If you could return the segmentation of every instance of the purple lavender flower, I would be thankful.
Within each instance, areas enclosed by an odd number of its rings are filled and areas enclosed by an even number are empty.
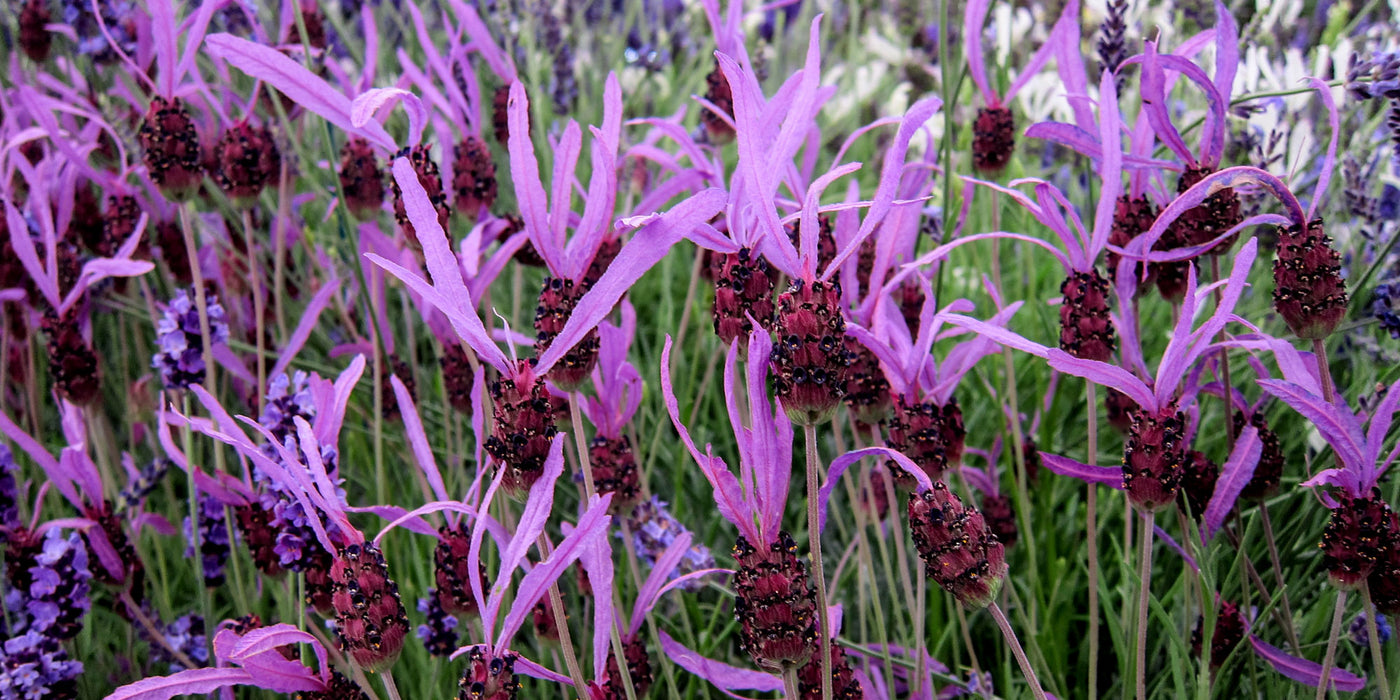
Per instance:
[[[1353,642],[1363,647],[1369,645],[1369,634],[1366,613],[1364,612],[1357,615],[1348,628],[1349,636]],[[1390,641],[1392,634],[1392,628],[1384,615],[1378,615],[1376,619],[1377,634],[1383,646]]]
[[[1389,332],[1392,338],[1400,340],[1400,313],[1397,313],[1397,304],[1400,304],[1400,283],[1391,282],[1378,285],[1374,290],[1371,312],[1383,329]]]
[[[20,525],[17,498],[17,488],[15,478],[18,467],[11,452],[8,447],[0,444],[0,544],[8,540],[8,531]]]
[[[173,464],[170,459],[158,458],[145,465],[133,475],[128,485],[119,495],[117,503],[117,512],[120,513],[140,507],[145,501],[147,496],[152,492]]]
[[[666,502],[653,495],[650,499],[637,505],[629,519],[634,545],[638,556],[649,568],[653,568],[663,553],[679,538],[690,534],[689,530],[670,513]],[[714,568],[716,564],[714,556],[706,546],[697,542],[692,542],[680,559],[673,576],[668,581],[697,571]],[[698,590],[701,585],[701,581],[692,581],[682,585],[685,590]]]
[[[301,417],[312,423],[316,415],[316,405],[309,385],[308,376],[305,371],[297,371],[289,378],[286,373],[280,373],[270,380],[265,404],[259,422],[279,439],[283,439],[294,432],[294,418]]]
[[[202,616],[191,613],[178,618],[162,628],[162,635],[168,647],[182,653],[201,667],[208,665],[209,657],[205,622]],[[184,665],[170,655],[165,645],[151,644],[152,658],[160,663],[168,664],[171,674],[185,669]]]
[[[206,370],[204,362],[199,315],[193,299],[184,289],[177,289],[157,325],[157,340],[158,350],[152,359],[152,368],[160,370],[164,383],[168,388],[183,389],[203,382]],[[209,296],[206,304],[212,344],[227,344],[229,332],[224,310],[215,297]]]
[[[82,662],[70,659],[58,640],[34,629],[5,641],[0,651],[0,698],[18,700],[22,698],[77,698],[77,679],[83,670]]]
[[[134,56],[137,46],[137,34],[135,4],[127,0],[99,0],[96,4],[100,11],[100,23],[98,12],[94,12],[94,3],[90,0],[63,0],[62,20],[74,31],[78,53],[90,56],[99,63],[112,62],[118,58],[111,42],[103,35],[102,24],[119,50]]]
[[[51,528],[26,575],[10,579],[20,581],[24,586],[7,592],[5,603],[11,612],[24,611],[12,621],[14,631],[26,630],[40,633],[56,641],[71,639],[81,630],[83,618],[91,606],[89,582],[92,576],[89,566],[89,554],[82,537],[75,531],[64,532],[58,528]]]
[[[417,607],[418,611],[425,614],[425,624],[417,626],[417,634],[430,654],[434,656],[448,657],[458,646],[458,637],[456,629],[459,623],[456,617],[448,614],[442,607],[436,591],[430,589],[427,596],[419,599]]]
[[[220,501],[207,493],[200,493],[198,497],[198,509],[199,547],[203,561],[203,574],[206,587],[214,588],[223,585],[225,578],[224,568],[230,553],[229,531],[226,520],[225,505]],[[191,559],[194,555],[194,541],[191,519],[186,517],[183,524],[183,529],[187,544],[184,557]]]

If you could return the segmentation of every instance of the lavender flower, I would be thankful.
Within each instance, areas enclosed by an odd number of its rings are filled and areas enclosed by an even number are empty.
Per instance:
[[[198,497],[198,509],[199,547],[203,562],[203,574],[206,587],[215,588],[221,586],[225,579],[224,568],[230,553],[230,545],[224,504],[213,496],[205,493],[200,493]],[[184,535],[188,543],[185,552],[185,558],[191,558],[195,555],[193,530],[190,518],[186,517],[183,524]]]
[[[80,535],[73,530],[66,534],[58,528],[51,528],[28,570],[9,578],[17,587],[6,593],[6,607],[13,612],[23,611],[13,623],[16,631],[23,630],[40,633],[56,641],[72,639],[81,630],[82,619],[91,607],[89,582],[91,578],[88,549]]]
[[[17,498],[18,498],[15,476],[18,470],[18,466],[14,459],[13,454],[7,446],[0,444],[0,544],[8,540],[8,532],[20,524]]]
[[[649,568],[653,568],[663,553],[679,538],[690,535],[690,531],[671,514],[666,503],[654,495],[650,499],[637,505],[629,519],[630,526],[637,555]],[[672,579],[688,575],[701,570],[714,568],[716,564],[714,556],[706,546],[697,542],[692,542],[682,555]],[[694,591],[700,589],[701,581],[691,581],[682,585],[687,590]]]
[[[1369,645],[1369,636],[1366,612],[1357,615],[1348,629],[1351,640],[1362,647]],[[1392,634],[1392,629],[1385,615],[1378,615],[1376,619],[1377,634],[1382,645],[1390,641]]]
[[[436,591],[429,588],[427,596],[419,599],[417,606],[418,611],[425,614],[425,623],[417,627],[417,634],[430,654],[434,656],[449,656],[458,646],[458,637],[456,629],[459,623],[457,618],[449,614],[443,609]]]
[[[153,659],[168,664],[171,673],[176,673],[186,668],[168,653],[167,647],[180,652],[200,666],[208,666],[209,657],[205,623],[202,616],[190,613],[180,617],[167,625],[161,630],[166,645],[156,644],[151,645]]]
[[[177,289],[157,325],[157,342],[158,350],[152,359],[151,367],[160,370],[165,386],[174,389],[184,389],[203,382],[207,369],[204,362],[199,315],[194,299],[183,289]],[[228,342],[229,330],[223,308],[212,294],[207,300],[206,306],[212,344],[224,344]]]
[[[289,378],[286,373],[281,373],[270,380],[265,404],[258,422],[280,440],[285,438],[294,431],[294,418],[301,417],[308,421],[314,421],[316,414],[316,405],[309,385],[307,372],[298,371]]]
[[[132,475],[127,487],[119,494],[116,509],[119,514],[134,509],[139,508],[169,470],[172,465],[171,459],[157,458],[144,466],[137,472]]]
[[[109,63],[118,59],[114,47],[102,33],[102,24],[118,49],[132,56],[137,47],[136,5],[128,0],[99,0],[96,5],[100,12],[94,12],[93,0],[63,0],[62,20],[74,31],[79,54],[91,56],[97,63]]]
[[[83,673],[83,663],[70,659],[58,640],[32,628],[23,634],[7,640],[0,649],[0,699],[11,700],[51,697],[60,698],[77,698],[77,677]]]
[[[1392,282],[1377,285],[1373,293],[1373,300],[1371,306],[1371,314],[1379,323],[1383,329],[1389,332],[1392,338],[1400,340],[1400,314],[1396,308],[1400,301],[1400,283]]]

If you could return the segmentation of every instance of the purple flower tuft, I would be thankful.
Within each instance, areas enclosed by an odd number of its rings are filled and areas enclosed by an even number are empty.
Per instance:
[[[186,290],[178,289],[167,305],[157,325],[157,351],[152,359],[151,367],[160,370],[165,386],[174,389],[185,389],[203,382],[207,370],[203,357],[203,345],[198,310],[194,300]],[[212,294],[207,298],[206,307],[213,344],[226,344],[229,337],[229,329],[223,308]]]

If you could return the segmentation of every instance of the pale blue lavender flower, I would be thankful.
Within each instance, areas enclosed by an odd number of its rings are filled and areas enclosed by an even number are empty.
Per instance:
[[[1400,339],[1400,312],[1400,282],[1378,284],[1373,293],[1371,312],[1382,328],[1388,332],[1393,339]]]
[[[434,656],[449,656],[459,645],[456,629],[459,623],[457,618],[447,613],[442,607],[435,590],[429,588],[427,596],[418,600],[417,610],[425,615],[425,623],[417,626],[417,634],[430,654]]]
[[[689,531],[670,512],[666,503],[653,494],[650,500],[638,504],[629,519],[637,555],[649,568],[654,567],[659,556],[681,535]],[[700,570],[716,567],[715,558],[708,548],[695,541],[687,550],[669,580]],[[693,581],[682,585],[685,590],[697,590],[701,585],[701,581]]]
[[[165,386],[174,389],[184,389],[203,382],[206,370],[203,355],[200,321],[195,302],[184,289],[177,289],[164,311],[157,325],[157,351],[152,360],[151,367],[160,370]],[[206,304],[212,344],[227,344],[229,331],[224,310],[215,297],[210,296]]]
[[[203,561],[203,572],[205,585],[212,588],[222,586],[225,580],[225,565],[230,553],[229,530],[227,525],[225,506],[221,501],[206,493],[200,493],[198,497],[199,537],[199,547]],[[183,522],[183,530],[187,545],[185,552],[185,558],[192,558],[195,554],[191,519],[187,516]]]

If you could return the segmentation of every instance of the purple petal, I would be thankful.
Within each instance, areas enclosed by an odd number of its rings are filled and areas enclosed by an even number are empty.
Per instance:
[[[106,700],[163,700],[188,695],[204,695],[232,685],[258,685],[257,679],[247,671],[240,668],[200,668],[182,671],[170,676],[146,678],[116,689]],[[325,685],[308,671],[308,677],[305,687],[289,688],[281,692],[314,691],[325,691]]]
[[[1339,407],[1327,404],[1325,400],[1290,382],[1270,379],[1257,381],[1258,385],[1265,391],[1286,403],[1316,427],[1327,442],[1333,447],[1345,470],[1351,473],[1357,473],[1363,470],[1365,465],[1363,445],[1365,440],[1354,428],[1353,422],[1341,417]],[[1354,491],[1352,495],[1360,495]]]
[[[338,279],[333,279],[321,287],[305,308],[297,326],[283,348],[276,363],[268,373],[268,377],[274,377],[286,371],[315,328],[320,315],[338,289],[340,284]]]
[[[514,589],[516,597],[504,620],[494,645],[497,649],[505,647],[549,587],[582,555],[585,545],[594,538],[607,537],[610,518],[607,512],[613,494],[605,494],[595,500],[570,534],[562,540],[549,557],[532,568]],[[502,578],[508,578],[508,574],[503,571]],[[504,588],[499,581],[496,588]],[[508,579],[504,585],[511,585]],[[517,532],[516,540],[521,539]]]
[[[531,487],[515,533],[508,547],[502,552],[495,589],[504,590],[510,583],[511,576],[543,530],[554,506],[555,484],[563,470],[564,462],[563,458],[564,434],[557,434],[551,445],[550,452],[546,461],[543,474]]]
[[[1065,457],[1043,452],[1039,452],[1044,464],[1051,472],[1062,475],[1082,480],[1088,483],[1107,485],[1118,489],[1122,489],[1122,467],[1106,467],[1089,465]]]
[[[774,692],[782,689],[782,681],[777,676],[757,671],[739,668],[717,661],[703,657],[677,642],[664,631],[658,631],[661,641],[663,652],[674,663],[689,672],[711,683],[722,690],[753,690],[761,692]]]
[[[176,45],[177,22],[174,8],[170,0],[148,0],[147,9],[150,15],[152,40],[157,68],[160,79],[160,92],[167,97],[173,96],[176,76],[174,74],[177,50]]]
[[[176,82],[180,81],[189,71],[199,53],[199,48],[202,43],[215,11],[219,9],[222,3],[212,0],[203,0],[192,24],[186,28],[184,33],[185,49],[180,57],[179,63],[175,66],[173,75]]]
[[[1070,42],[1077,48],[1079,43],[1078,38],[1079,6],[1077,0],[1065,4],[1060,18],[1052,28],[1050,35],[1029,61],[1018,69],[1016,78],[1003,95],[1002,100],[1009,103],[1029,81],[1036,76],[1052,56],[1060,52],[1060,46]]]
[[[692,538],[692,533],[687,531],[680,534],[657,559],[646,580],[638,593],[627,629],[627,635],[636,635],[639,630],[647,612],[654,606],[662,588],[688,549]]]
[[[1087,254],[1089,260],[1095,260],[1107,244],[1111,231],[1118,198],[1122,192],[1123,155],[1121,146],[1119,105],[1115,77],[1106,69],[1101,77],[1099,109],[1100,138],[1104,145],[1104,155],[1099,164],[1099,175],[1104,184],[1103,190],[1096,195],[1100,200],[1095,213],[1094,229]]]
[[[376,123],[376,114],[384,107],[401,102],[408,116],[409,134],[408,145],[415,145],[420,142],[423,129],[427,119],[427,112],[418,96],[406,90],[391,87],[370,89],[355,98],[351,104],[351,123],[358,128],[364,128],[371,123]]]
[[[965,54],[970,74],[988,107],[1000,106],[1000,100],[997,94],[990,86],[987,78],[982,39],[986,16],[990,5],[990,0],[969,0],[964,12],[963,38],[965,42]]]
[[[1202,535],[1207,543],[1220,528],[1229,514],[1233,510],[1239,495],[1252,478],[1262,452],[1262,446],[1256,427],[1248,426],[1239,436],[1227,461],[1222,468],[1213,494],[1205,510],[1204,516],[1205,526]]]
[[[1329,85],[1315,77],[1305,78],[1318,92],[1328,112],[1330,131],[1329,143],[1326,154],[1321,164],[1322,169],[1315,188],[1313,197],[1308,209],[1307,215],[1309,222],[1313,219],[1318,208],[1327,191],[1336,163],[1336,155],[1340,132],[1340,116]]]
[[[611,632],[621,624],[615,619],[613,582],[614,572],[611,543],[608,533],[608,525],[605,521],[592,536],[585,535],[581,545],[580,559],[594,593],[593,635],[594,679],[604,679],[609,658],[609,645]],[[611,493],[603,497],[610,501]],[[578,534],[576,529],[570,536]]]
[[[340,92],[297,62],[274,49],[227,34],[209,35],[205,40],[211,54],[224,60],[251,76],[267,83],[295,102],[344,130],[361,136],[388,152],[398,151],[397,142],[376,122],[369,122],[363,129],[355,127],[351,118],[351,101]]]
[[[1265,642],[1255,635],[1250,635],[1250,642],[1257,654],[1271,665],[1281,674],[1295,681],[1316,688],[1321,682],[1322,670],[1320,664],[1293,656]],[[1335,667],[1330,671],[1329,684],[1332,689],[1344,692],[1356,692],[1365,689],[1366,680],[1340,668]]]
[[[1193,167],[1197,164],[1194,156],[1184,142],[1173,124],[1167,111],[1166,78],[1160,63],[1156,41],[1147,41],[1145,45],[1145,56],[1142,61],[1143,65],[1141,73],[1141,92],[1143,109],[1159,139],[1179,157]]]
[[[550,681],[566,685],[572,686],[573,681],[569,676],[557,673],[521,655],[517,655],[515,662],[515,669],[519,674],[542,680]]]
[[[719,189],[708,189],[688,198],[638,231],[619,253],[617,257],[598,281],[579,301],[564,327],[537,361],[536,372],[543,375],[606,317],[635,282],[669,252],[670,248],[695,226],[713,217],[723,207],[724,195]]]
[[[1141,407],[1148,410],[1154,410],[1158,405],[1156,398],[1149,387],[1139,378],[1127,370],[1109,363],[1076,358],[1057,348],[1050,348],[1046,354],[1051,367],[1064,373],[1078,376],[1103,386],[1115,389],[1125,394]]]
[[[1170,225],[1186,212],[1196,207],[1218,191],[1248,183],[1259,185],[1271,193],[1285,206],[1292,221],[1296,223],[1305,223],[1305,213],[1301,205],[1285,184],[1276,177],[1264,171],[1248,166],[1239,166],[1225,169],[1210,175],[1174,199],[1158,216],[1149,231],[1133,239],[1127,249],[1140,257],[1158,241]]]
[[[458,16],[462,28],[472,40],[474,46],[495,74],[505,82],[509,83],[516,81],[516,71],[512,59],[493,39],[490,32],[473,7],[460,0],[452,0],[451,4]]]
[[[419,467],[423,470],[436,498],[442,501],[449,500],[444,481],[436,463],[419,415],[411,395],[400,379],[394,374],[390,378],[393,391],[402,415],[407,439]]]
[[[333,445],[338,444],[338,438],[348,405],[350,396],[363,374],[366,364],[365,355],[357,355],[335,380],[330,405],[318,405],[318,412],[315,420],[316,438],[322,442]]]
[[[39,258],[29,233],[29,227],[21,214],[9,200],[5,198],[4,202],[11,245],[16,255],[40,292],[50,304],[56,306],[60,304],[60,294],[55,276],[51,276]],[[50,255],[55,249],[49,247]]]

